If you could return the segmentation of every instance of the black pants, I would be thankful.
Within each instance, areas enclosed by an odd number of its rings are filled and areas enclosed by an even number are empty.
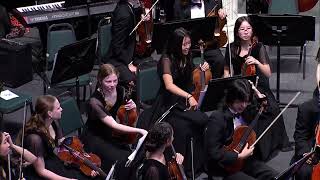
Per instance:
[[[210,49],[206,50],[204,54],[204,58],[209,64],[212,72],[213,78],[220,78],[222,77],[224,72],[224,68],[225,62],[224,57],[221,52],[219,48],[217,49]]]
[[[212,165],[208,164],[209,171],[208,174],[211,174],[208,176],[223,176],[225,180],[270,180],[277,176],[278,174],[275,170],[268,166],[263,162],[252,158],[248,158],[245,162],[245,163],[241,171],[237,172],[233,174],[226,174],[228,173],[224,171],[224,169],[219,168],[218,170],[209,168]]]
[[[311,179],[312,169],[313,171],[313,166],[309,164],[304,163],[302,167],[299,169],[295,175],[295,180],[307,180]]]

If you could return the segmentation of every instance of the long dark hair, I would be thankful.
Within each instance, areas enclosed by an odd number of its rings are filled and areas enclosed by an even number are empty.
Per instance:
[[[251,40],[253,40],[254,35],[255,37],[255,32],[253,26],[253,24],[250,18],[246,16],[241,16],[243,17],[240,17],[236,20],[234,28],[234,42],[232,47],[231,48],[231,53],[232,57],[235,57],[239,52],[240,54],[241,40],[238,34],[239,29],[242,23],[242,22],[246,21],[251,25],[252,29],[252,35]]]
[[[163,57],[169,57],[173,65],[176,69],[180,69],[179,66],[184,62],[186,63],[184,68],[187,72],[191,71],[192,67],[191,55],[191,51],[189,51],[188,55],[184,55],[182,52],[182,49],[183,39],[186,37],[192,38],[190,37],[190,33],[186,30],[184,28],[180,27],[181,28],[177,28],[172,34],[168,40],[166,47],[163,53]]]
[[[151,130],[149,132],[146,138],[146,140],[145,147],[148,152],[153,152],[157,150],[166,144],[168,140],[172,137],[173,133],[173,131],[172,127],[169,123],[165,122],[162,122],[155,124]]]

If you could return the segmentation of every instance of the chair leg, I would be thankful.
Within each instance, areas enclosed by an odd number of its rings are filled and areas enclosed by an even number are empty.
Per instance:
[[[303,81],[305,78],[306,64],[306,42],[303,46]]]
[[[32,101],[30,103],[29,101],[30,114],[32,115],[34,113]]]
[[[83,102],[85,102],[86,98],[86,92],[87,86],[83,86]]]
[[[299,63],[300,65],[302,61],[302,57],[304,48],[303,49],[304,45],[301,45],[300,48],[300,56]]]

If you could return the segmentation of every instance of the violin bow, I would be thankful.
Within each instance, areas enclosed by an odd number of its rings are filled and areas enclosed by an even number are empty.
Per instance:
[[[116,161],[112,166],[105,180],[109,180],[113,178],[114,173],[115,169],[115,165],[116,165],[118,161]]]
[[[153,10],[155,6],[159,1],[160,0],[157,0],[151,7],[149,10],[150,11],[147,11],[141,19],[136,25],[130,33],[129,36],[131,36],[133,32],[137,30],[138,26],[142,23],[149,13]]]
[[[24,116],[22,128],[22,133],[21,140],[22,152],[20,156],[19,174],[19,180],[22,179],[23,179],[22,167],[23,163],[24,149],[25,149],[24,146],[24,139],[25,131],[26,119],[27,107],[26,109],[27,104],[27,100],[26,99],[24,106]]]
[[[285,107],[278,115],[270,124],[263,132],[250,147],[250,148],[255,146],[264,135],[272,126],[279,118],[284,112],[293,102],[301,93],[300,91],[296,93],[296,94],[291,100]]]
[[[148,133],[146,135],[142,136],[139,140],[136,148],[128,157],[128,159],[125,165],[125,167],[129,167],[131,164],[131,163],[135,158],[135,157],[137,154],[142,145],[143,144],[146,137]],[[154,123],[156,124],[160,122],[170,113],[171,109],[177,105],[179,103],[176,103],[174,104],[167,110],[163,113],[161,117],[159,117],[157,121]]]

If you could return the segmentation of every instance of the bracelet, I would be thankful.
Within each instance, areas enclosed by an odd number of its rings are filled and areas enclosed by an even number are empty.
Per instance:
[[[193,97],[190,93],[187,97],[187,101],[188,100],[192,97]],[[190,95],[190,96],[189,97],[189,95]]]

